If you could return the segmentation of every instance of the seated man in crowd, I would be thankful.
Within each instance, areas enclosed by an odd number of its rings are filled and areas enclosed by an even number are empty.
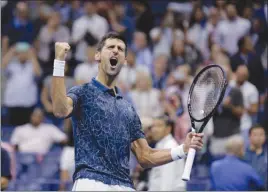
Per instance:
[[[231,137],[227,140],[226,147],[227,154],[225,158],[217,161],[213,162],[211,169],[212,190],[220,190],[222,191],[227,190],[236,191],[263,190],[263,181],[253,167],[248,164],[241,159],[244,155],[244,139],[240,136],[236,135]]]
[[[261,177],[265,183],[265,189],[268,190],[268,175],[267,177],[268,171],[268,160],[267,143],[265,146],[266,139],[264,127],[260,125],[255,125],[250,128],[249,133],[249,140],[250,144],[247,148],[245,154],[245,159],[257,172]]]
[[[149,191],[169,191],[167,190],[176,191],[184,191],[186,187],[185,182],[181,180],[182,174],[183,169],[184,170],[184,160],[181,160],[153,168],[152,169],[149,175]],[[155,142],[157,142],[155,146],[156,149],[166,149],[178,146],[178,144],[173,136],[174,126],[175,123],[167,116],[163,116],[158,118],[154,119],[152,128],[151,129],[152,133],[152,137]]]
[[[11,143],[18,151],[26,153],[33,153],[46,154],[50,149],[53,143],[58,143],[65,144],[67,140],[67,136],[61,131],[58,128],[51,124],[41,123],[43,122],[44,114],[42,110],[38,108],[37,108],[32,112],[30,123],[20,126],[16,127],[11,137]]]

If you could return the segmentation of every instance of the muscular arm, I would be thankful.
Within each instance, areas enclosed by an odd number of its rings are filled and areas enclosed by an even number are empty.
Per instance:
[[[143,168],[149,168],[162,165],[170,162],[173,161],[171,156],[170,149],[154,149],[149,146],[147,141],[143,138],[139,139],[138,139],[133,142],[132,141],[131,149],[135,155],[138,161]]]
[[[69,97],[67,97],[66,93],[66,89],[64,79],[63,77],[54,77],[53,75],[52,80],[52,88],[51,92],[52,94],[51,96],[52,100],[53,112],[56,117],[62,118],[67,116],[72,112],[73,108],[73,100]]]
[[[65,84],[64,77],[63,78],[61,74],[52,77],[51,95],[53,110],[54,115],[57,117],[61,118],[66,117],[72,112],[73,108],[73,100],[69,97],[67,97]],[[70,48],[70,46],[66,43],[60,43],[58,41],[55,45],[55,59],[60,61],[64,61]],[[59,65],[57,65],[57,70],[61,71],[62,74],[62,64]]]
[[[188,133],[184,142],[184,144],[171,149],[154,149],[149,146],[146,139],[143,138],[137,139],[131,143],[131,149],[135,155],[138,161],[143,168],[149,168],[158,166],[169,163],[169,162],[173,161],[173,158],[178,159],[184,158],[186,157],[185,153],[187,153],[189,149],[189,148],[193,148],[197,150],[198,150],[202,149],[203,145],[203,143],[202,139],[204,134],[202,133]]]

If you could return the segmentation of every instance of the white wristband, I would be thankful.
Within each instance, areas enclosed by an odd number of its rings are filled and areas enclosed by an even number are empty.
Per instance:
[[[65,69],[65,61],[58,60],[54,59],[54,65],[53,72],[53,76],[64,77]]]
[[[183,146],[185,144],[181,144],[183,145],[180,145],[171,149],[171,156],[173,160],[173,161],[184,158],[188,155],[184,153]]]

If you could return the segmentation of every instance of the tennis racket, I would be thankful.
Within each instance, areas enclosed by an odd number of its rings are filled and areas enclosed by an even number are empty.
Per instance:
[[[227,82],[225,74],[223,70],[220,66],[216,65],[210,65],[203,68],[195,77],[189,91],[188,100],[188,110],[191,121],[192,128],[192,132],[201,133],[208,122],[222,101],[224,96],[227,85]],[[190,148],[188,152],[187,158],[184,170],[182,177],[182,180],[187,181],[190,179],[190,175],[195,155],[196,149]],[[195,125],[195,122],[201,122],[202,124],[198,130]]]

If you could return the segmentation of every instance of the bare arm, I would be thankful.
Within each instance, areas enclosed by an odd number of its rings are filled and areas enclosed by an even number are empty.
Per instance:
[[[51,95],[53,108],[53,112],[56,117],[58,117],[62,118],[67,116],[72,112],[73,108],[73,100],[69,97],[67,97],[66,92],[66,88],[64,80],[64,77],[57,76],[53,76],[52,79],[52,86]],[[64,61],[67,52],[70,48],[70,46],[66,43],[56,43],[55,46],[55,55],[56,55],[55,59],[59,60]]]
[[[135,155],[138,161],[143,168],[149,168],[162,165],[170,162],[173,161],[171,155],[171,150],[169,149],[164,149],[158,150],[160,149],[154,149],[149,146],[146,140],[146,139],[141,138],[143,139],[138,139],[133,142],[131,146],[131,148]]]
[[[41,94],[41,101],[47,112],[52,112],[53,110],[52,104],[49,100],[49,91],[47,87],[45,85],[42,89]]]
[[[9,38],[6,36],[5,35],[2,39],[2,56],[4,56],[7,52],[9,48]]]
[[[40,77],[41,75],[41,68],[38,61],[34,50],[33,49],[32,47],[29,51],[29,57],[33,65],[33,68],[35,76]]]
[[[159,166],[173,161],[172,154],[172,150],[175,148],[171,149],[154,149],[149,146],[147,140],[143,138],[141,138],[132,142],[131,147],[132,150],[141,166],[144,168],[149,168]],[[176,147],[176,156],[183,156],[182,153],[187,153],[189,149],[189,148],[193,148],[197,150],[200,150],[203,146],[202,137],[203,139],[203,133],[188,133],[185,140],[184,144]],[[180,154],[178,153],[177,153],[179,148],[181,148]]]
[[[249,108],[248,107],[247,112],[251,115],[255,115],[258,111],[258,103],[254,103],[256,104],[251,104]]]
[[[15,53],[15,47],[11,47],[5,55],[3,56],[2,61],[2,69],[6,69],[7,66],[13,57],[14,57]]]

